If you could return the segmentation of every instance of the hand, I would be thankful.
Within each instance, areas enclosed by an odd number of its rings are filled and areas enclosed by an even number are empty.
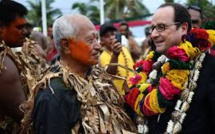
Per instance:
[[[113,54],[114,55],[118,57],[119,54],[122,49],[122,47],[121,43],[117,42],[117,41],[115,38],[112,43],[111,47]]]

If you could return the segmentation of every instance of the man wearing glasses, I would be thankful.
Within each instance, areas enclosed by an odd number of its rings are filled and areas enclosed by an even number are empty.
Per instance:
[[[202,13],[201,8],[195,5],[191,5],[187,7],[187,9],[191,17],[192,23],[192,27],[195,28],[200,28],[202,25],[203,21],[203,17]]]
[[[151,38],[156,48],[155,51],[150,52],[146,59],[134,64],[135,70],[140,73],[130,79],[130,91],[128,89],[124,98],[128,105],[130,105],[138,115],[137,121],[138,127],[138,133],[163,134],[163,133],[168,134],[182,133],[191,134],[215,134],[215,74],[214,70],[215,64],[215,57],[208,54],[206,50],[210,47],[210,43],[206,31],[201,29],[192,29],[190,16],[187,9],[181,5],[176,3],[167,3],[160,6],[155,12],[152,18],[149,32],[151,33]],[[207,48],[203,50],[201,46],[204,40],[206,43]],[[207,38],[203,40],[202,36],[207,37]]]

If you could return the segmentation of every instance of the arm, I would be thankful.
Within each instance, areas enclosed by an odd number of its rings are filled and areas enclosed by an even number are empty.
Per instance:
[[[43,45],[42,45],[45,52],[47,53],[48,46],[48,42],[46,37],[42,34],[41,37],[42,35],[41,39],[42,37],[42,41]]]
[[[25,96],[22,87],[20,78],[17,67],[15,65],[11,59],[7,56],[6,56],[3,63],[6,68],[6,71],[5,69],[1,75],[0,73],[0,87],[1,85],[0,92],[0,109],[3,113],[4,114],[11,117],[17,121],[18,122],[22,119],[24,114],[20,111],[19,106],[21,103],[25,101]]]
[[[141,49],[138,45],[136,41],[131,37],[130,36],[128,40],[129,42],[129,49],[134,61],[140,57],[141,55]]]
[[[40,56],[45,59],[46,59],[47,55],[45,51],[43,50],[39,44],[35,44],[34,49],[35,47],[35,50],[39,56]]]

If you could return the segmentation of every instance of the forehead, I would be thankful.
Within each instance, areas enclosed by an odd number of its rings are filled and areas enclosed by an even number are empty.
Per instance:
[[[89,26],[86,25],[82,27],[79,29],[79,32],[78,37],[83,38],[81,39],[85,39],[93,37],[98,37],[98,30],[97,32],[94,26],[95,25],[87,25]]]
[[[121,30],[123,30],[127,29],[127,26],[126,25],[123,25],[119,26],[120,31]]]
[[[152,18],[152,25],[155,25],[161,23],[166,23],[164,24],[169,23],[175,22],[174,21],[174,9],[172,7],[168,6],[167,7],[163,7],[158,9],[157,10],[154,14]]]
[[[106,31],[102,37],[105,36],[112,35],[110,34],[115,34],[116,31],[114,30],[109,30],[107,31]]]
[[[27,23],[27,22],[26,18],[22,17],[17,17],[15,20],[10,23],[10,25],[26,25]]]
[[[192,9],[189,9],[188,11],[191,17],[191,19],[196,18],[200,18],[200,12]]]
[[[83,20],[77,23],[78,29],[78,36],[87,37],[88,36],[97,35],[98,33],[96,30],[95,25],[94,27],[93,23],[88,20]]]

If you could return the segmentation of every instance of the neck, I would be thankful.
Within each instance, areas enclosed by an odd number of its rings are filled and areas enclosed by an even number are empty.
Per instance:
[[[60,62],[63,67],[67,67],[71,72],[76,74],[83,78],[87,77],[86,76],[86,74],[89,69],[90,68],[82,64],[76,62],[72,60],[67,60],[69,59],[65,58],[62,57],[60,61]]]

